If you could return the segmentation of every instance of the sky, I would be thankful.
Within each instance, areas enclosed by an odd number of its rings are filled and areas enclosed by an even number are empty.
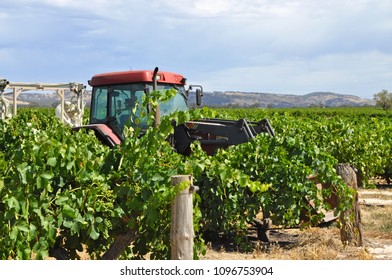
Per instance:
[[[85,84],[95,74],[114,71],[152,69],[158,66],[160,70],[180,73],[187,77],[188,84],[201,84],[206,92],[217,91],[232,91],[259,92],[302,95],[313,92],[326,91],[342,94],[349,94],[371,99],[378,92],[384,89],[392,91],[392,1],[387,0],[208,0],[34,0],[0,0],[0,77],[15,82],[39,82],[56,83],[77,81]]]

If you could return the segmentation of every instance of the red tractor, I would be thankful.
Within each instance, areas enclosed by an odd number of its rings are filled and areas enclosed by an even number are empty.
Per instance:
[[[200,106],[202,102],[203,88],[199,85],[189,85],[186,90],[186,78],[180,74],[169,72],[160,72],[156,67],[154,71],[148,70],[127,71],[106,73],[94,75],[88,83],[92,88],[92,94],[90,114],[90,124],[73,128],[77,130],[81,128],[93,129],[100,140],[108,146],[113,147],[124,140],[123,131],[125,125],[133,126],[137,125],[143,129],[147,128],[146,114],[154,114],[156,123],[159,123],[160,117],[178,110],[188,110],[189,106],[188,98],[192,90],[196,88],[196,105]],[[264,132],[274,135],[273,129],[267,119],[257,122],[249,122],[244,119],[236,120],[204,119],[174,125],[174,146],[178,153],[186,154],[190,152],[189,147],[193,140],[200,141],[203,148],[208,154],[213,154],[216,149],[247,142],[258,134]],[[154,112],[151,108],[142,108],[142,96],[154,91],[169,90],[173,88],[176,92],[173,98],[166,102],[160,104]]]

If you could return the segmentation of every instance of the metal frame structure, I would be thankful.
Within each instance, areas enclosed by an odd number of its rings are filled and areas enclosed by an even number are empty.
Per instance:
[[[20,93],[27,91],[34,90],[50,91],[54,91],[58,94],[61,99],[61,116],[60,118],[63,123],[67,123],[73,125],[69,121],[69,116],[67,115],[66,108],[65,91],[73,92],[77,95],[76,105],[78,111],[84,113],[84,103],[83,99],[85,92],[86,86],[80,83],[75,82],[67,83],[36,83],[16,82],[12,82],[5,79],[0,79],[0,92],[1,111],[1,117],[6,118],[9,114],[8,107],[12,101],[6,98],[5,99],[5,94],[9,94],[12,93],[12,100],[13,106],[12,115],[16,116],[17,112],[17,103]],[[6,90],[12,90],[12,92],[5,93]],[[74,125],[80,125],[79,123]]]

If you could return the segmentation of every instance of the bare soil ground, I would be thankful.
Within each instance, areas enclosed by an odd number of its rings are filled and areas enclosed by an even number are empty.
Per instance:
[[[217,244],[208,244],[207,253],[200,259],[211,260],[220,260],[224,259],[231,260],[263,259],[278,260],[370,260],[375,259],[388,260],[392,260],[392,188],[385,186],[380,186],[376,189],[359,189],[359,195],[362,223],[362,227],[363,247],[358,247],[351,245],[344,246],[340,239],[340,233],[336,224],[332,224],[326,227],[320,227],[303,230],[295,229],[272,229],[270,233],[271,243],[262,242],[257,239],[253,240],[253,251],[249,253],[242,252],[241,248],[235,248],[229,244],[225,243]]]

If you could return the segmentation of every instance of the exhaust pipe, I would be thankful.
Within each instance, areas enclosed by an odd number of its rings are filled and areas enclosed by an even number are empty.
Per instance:
[[[154,124],[153,124],[156,129],[159,126],[160,122],[160,107],[159,102],[155,108],[153,108],[154,112]],[[156,91],[157,89],[157,76],[159,68],[157,67],[155,67],[153,74],[153,79],[152,77],[153,83],[153,91]]]

